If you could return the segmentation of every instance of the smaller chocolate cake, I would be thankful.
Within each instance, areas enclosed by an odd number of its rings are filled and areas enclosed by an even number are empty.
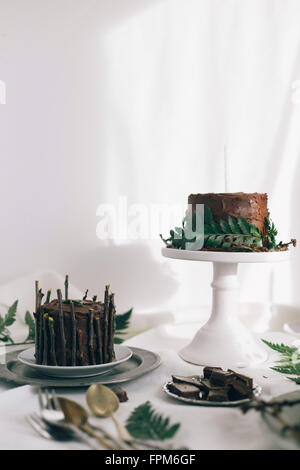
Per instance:
[[[83,366],[108,363],[115,359],[114,345],[115,313],[114,294],[109,292],[109,286],[105,287],[104,301],[98,301],[95,295],[92,300],[87,300],[87,292],[82,300],[71,300],[68,296],[68,276],[66,276],[65,285],[65,296],[63,300],[60,288],[57,292],[57,298],[50,301],[51,291],[47,291],[46,302],[42,304],[43,294],[36,280],[36,310],[34,314],[36,327],[35,356],[37,364],[57,366]]]

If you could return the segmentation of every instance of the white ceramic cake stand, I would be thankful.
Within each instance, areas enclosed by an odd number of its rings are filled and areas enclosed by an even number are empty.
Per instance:
[[[237,275],[239,263],[271,263],[287,261],[290,256],[290,251],[278,252],[255,253],[235,252],[191,251],[168,248],[162,248],[162,254],[166,257],[176,259],[209,262],[213,262],[212,303],[212,312],[209,320],[196,334],[192,342],[180,351],[179,355],[186,361],[199,365],[220,366],[227,367],[248,366],[265,361],[268,355],[260,339],[256,339],[238,319],[238,280]]]

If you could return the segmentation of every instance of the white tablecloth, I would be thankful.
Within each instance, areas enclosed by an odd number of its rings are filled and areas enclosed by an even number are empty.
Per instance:
[[[185,362],[178,356],[177,352],[187,341],[187,337],[198,325],[175,325],[170,324],[153,329],[127,341],[128,345],[151,349],[159,353],[162,360],[161,367],[133,381],[123,385],[127,392],[130,401],[121,404],[117,414],[118,418],[124,422],[135,407],[149,400],[157,411],[171,418],[172,423],[182,423],[174,441],[175,446],[184,444],[193,449],[276,449],[286,446],[275,435],[269,432],[260,415],[253,410],[244,416],[238,408],[218,408],[198,406],[190,406],[179,402],[167,396],[162,389],[162,385],[174,374],[188,375],[201,372],[202,368]],[[0,449],[82,449],[86,448],[84,444],[73,442],[64,443],[48,441],[39,437],[26,422],[24,418],[25,414],[38,409],[37,399],[35,390],[29,386],[20,387],[5,391],[8,386],[0,383],[1,391],[0,410]],[[254,378],[255,382],[262,386],[264,398],[269,398],[289,391],[300,390],[298,386],[291,382],[285,376],[271,370],[267,362],[258,368],[248,369],[242,369],[244,373],[248,374]],[[59,389],[59,393],[79,401],[86,406],[85,399],[85,389]],[[283,333],[267,333],[263,337],[277,341],[283,341],[291,343],[292,337]],[[114,428],[109,418],[101,421],[109,430],[114,432]],[[276,359],[276,353],[271,353],[269,361]],[[96,422],[98,418],[90,418]]]

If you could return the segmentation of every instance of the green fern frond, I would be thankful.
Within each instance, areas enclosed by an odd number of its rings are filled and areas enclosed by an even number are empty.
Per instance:
[[[16,300],[8,310],[7,314],[5,315],[4,322],[6,327],[10,326],[14,323],[16,319],[16,315],[18,304],[18,300]]]
[[[170,230],[170,236],[167,240],[160,235],[165,244],[174,248],[186,250],[187,243],[193,243],[203,240],[203,248],[216,248],[225,250],[234,247],[239,247],[239,251],[253,251],[251,247],[257,247],[262,245],[262,237],[258,229],[255,225],[249,223],[245,218],[241,217],[236,218],[229,216],[227,221],[222,219],[218,224],[214,219],[210,206],[204,205],[204,241],[203,238],[203,233],[197,232],[196,227],[195,213],[190,217],[184,217],[181,228],[177,227],[173,230]],[[196,245],[193,249],[199,249]]]
[[[204,218],[205,224],[211,225],[214,221],[214,219],[212,211],[210,207],[206,205],[204,207]]]
[[[16,300],[9,308],[7,313],[3,318],[0,314],[0,341],[4,342],[5,343],[10,342],[12,345],[14,342],[11,337],[8,328],[10,326],[15,322],[16,318],[16,313],[18,305],[18,300]]]
[[[130,319],[132,315],[133,310],[131,307],[131,309],[123,314],[116,315],[116,332],[119,332],[128,328],[130,323]]]
[[[250,231],[250,225],[247,221],[247,220],[240,216],[237,217],[237,222],[241,231],[242,234],[249,235],[247,234],[251,233]]]
[[[271,221],[269,212],[265,219],[263,235],[261,234],[257,226],[248,222],[245,218],[239,216],[236,218],[229,215],[227,220],[221,220],[218,224],[214,219],[210,206],[204,205],[204,230],[205,238],[203,246],[203,235],[196,226],[196,212],[193,213],[191,217],[186,216],[182,222],[182,227],[176,227],[175,230],[170,230],[170,236],[166,239],[159,235],[167,247],[184,250],[187,249],[199,250],[203,248],[216,248],[224,251],[228,250],[235,251],[283,251],[287,250],[289,245],[296,246],[296,240],[294,239],[287,243],[276,243],[276,237],[278,232],[273,222]],[[226,239],[214,237],[214,235],[226,235]],[[187,246],[191,243],[195,244],[191,247]]]
[[[297,351],[297,347],[293,346],[291,347],[284,344],[283,343],[279,344],[270,342],[266,340],[262,339],[263,342],[269,347],[273,350],[278,352],[289,356],[292,354]]]
[[[265,246],[270,249],[278,247],[277,243],[276,242],[276,237],[278,233],[273,221],[270,218],[270,214],[269,212],[265,220],[265,231],[266,235],[264,237],[264,246]]]
[[[165,440],[173,437],[180,427],[179,423],[170,426],[170,418],[165,418],[154,410],[150,402],[148,400],[147,402],[134,409],[134,410],[128,419],[126,424],[126,428],[132,437],[144,440]]]
[[[114,344],[122,344],[124,340],[122,338],[118,337],[114,337]]]
[[[300,375],[300,363],[299,365],[293,364],[287,364],[284,366],[276,366],[270,368],[273,370],[284,374],[293,375]]]
[[[223,220],[220,220],[220,224],[219,222],[222,231],[223,231],[224,234],[228,234],[231,233],[231,229],[230,224]]]
[[[297,347],[293,346],[288,346],[282,343],[280,344],[270,342],[266,340],[262,339],[265,344],[273,350],[281,354],[283,358],[276,362],[281,365],[271,367],[271,369],[277,372],[289,375],[296,375],[299,377],[293,378],[287,377],[293,381],[297,384],[300,384],[300,354]]]
[[[26,342],[33,341],[35,338],[35,322],[29,311],[27,311],[25,315],[25,323],[28,327],[28,335],[25,341]]]
[[[241,231],[236,219],[230,216],[228,218],[228,223],[230,227],[230,233],[233,233],[237,234],[242,232]]]
[[[298,385],[300,385],[300,377],[288,377],[288,379],[294,382]]]
[[[130,320],[132,315],[133,309],[130,309],[130,310],[126,312],[123,314],[116,315],[115,334],[114,339],[114,343],[116,344],[120,344],[124,341],[120,336],[120,335],[125,334],[130,324]]]

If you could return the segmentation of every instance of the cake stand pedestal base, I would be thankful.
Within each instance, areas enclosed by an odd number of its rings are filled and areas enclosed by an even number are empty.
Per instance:
[[[289,257],[289,252],[250,253],[208,252],[180,250],[165,248],[161,251],[165,257],[198,261],[208,261],[213,262],[212,307],[210,319],[196,334],[190,344],[180,351],[179,356],[187,362],[199,365],[230,367],[248,367],[254,364],[264,362],[268,356],[267,352],[260,340],[255,338],[252,334],[241,322],[238,317],[238,264],[242,262],[253,263],[286,261]]]

